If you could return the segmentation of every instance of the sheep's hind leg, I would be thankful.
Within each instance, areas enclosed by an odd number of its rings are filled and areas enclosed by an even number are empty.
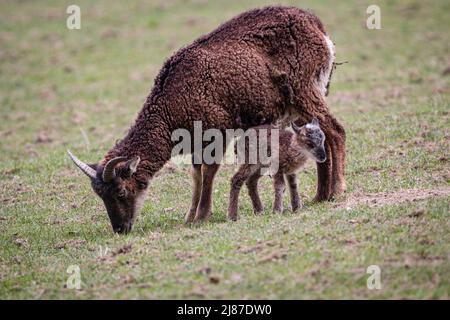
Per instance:
[[[321,127],[326,136],[327,161],[322,164],[318,164],[318,173],[319,181],[318,191],[315,200],[329,200],[336,196],[337,196],[344,192],[346,188],[344,175],[345,163],[345,130],[337,121],[333,116],[328,113],[324,113],[318,118],[321,123]],[[327,189],[322,192],[318,192],[321,185],[325,186],[325,184],[320,182],[325,180],[327,183]],[[320,196],[326,192],[329,197],[322,197]]]
[[[326,201],[331,199],[332,188],[333,178],[332,156],[333,136],[330,129],[328,124],[323,122],[323,117],[321,112],[310,106],[311,113],[304,112],[299,119],[294,122],[299,126],[305,125],[308,122],[314,117],[318,118],[320,122],[320,126],[326,137],[325,140],[326,161],[322,163],[317,163],[317,190],[314,199],[315,202]],[[323,110],[327,109],[325,105],[323,105]]]
[[[317,202],[329,200],[331,198],[332,184],[332,159],[331,144],[328,140],[325,143],[325,148],[327,159],[324,163],[317,163],[317,175],[318,181],[316,195],[314,198],[314,201]]]
[[[310,96],[302,97],[301,106],[299,109],[300,119],[295,122],[299,125],[303,125],[314,117],[319,119],[320,126],[325,135],[325,146],[327,158],[325,162],[317,164],[317,173],[318,179],[317,192],[314,201],[321,201],[330,200],[335,196],[341,193],[345,190],[344,170],[345,164],[345,132],[343,128],[330,113],[326,104],[320,93],[312,93]]]
[[[247,187],[250,198],[251,199],[254,211],[255,214],[259,214],[263,212],[264,211],[264,207],[261,200],[259,196],[258,187],[258,180],[259,180],[261,176],[259,171],[257,171],[257,172],[250,176],[246,182]]]
[[[334,142],[332,150],[332,164],[333,162],[332,171],[333,180],[331,194],[332,197],[337,196],[343,193],[346,189],[345,176],[345,158],[346,154],[345,147],[346,135],[345,130],[343,127],[333,116],[329,115],[329,122],[333,124],[334,138]]]
[[[297,180],[297,176],[294,172],[294,174],[290,174],[286,175],[286,179],[288,183],[290,194],[292,211],[295,212],[302,207],[302,203],[299,196],[298,189]]]
[[[192,172],[193,184],[193,190],[192,197],[191,206],[185,217],[185,222],[188,223],[193,221],[194,220],[201,194],[202,186],[202,181],[201,164],[193,164]]]
[[[206,220],[211,214],[212,200],[213,181],[216,174],[221,164],[202,164],[201,168],[202,180],[202,188],[201,192],[200,199],[195,215],[194,222],[198,222]]]

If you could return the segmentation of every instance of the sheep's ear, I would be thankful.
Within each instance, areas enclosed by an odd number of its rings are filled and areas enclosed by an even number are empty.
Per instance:
[[[135,173],[140,162],[140,157],[138,156],[132,159],[127,161],[125,165],[125,167],[126,177],[129,178]]]
[[[311,124],[315,126],[319,126],[319,120],[315,117],[314,117],[311,122]]]

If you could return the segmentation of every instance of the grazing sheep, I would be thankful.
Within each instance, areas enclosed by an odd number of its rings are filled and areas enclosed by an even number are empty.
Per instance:
[[[312,122],[301,127],[297,127],[293,122],[292,126],[294,133],[286,130],[282,130],[272,125],[264,125],[253,128],[259,133],[254,136],[260,138],[262,129],[263,131],[262,135],[270,136],[273,130],[278,130],[279,137],[277,149],[278,153],[278,157],[270,158],[279,163],[277,172],[273,174],[273,182],[275,194],[273,205],[273,211],[278,213],[283,211],[283,195],[285,188],[285,181],[288,182],[290,192],[292,212],[302,207],[297,188],[297,173],[305,164],[309,157],[319,163],[326,161],[326,154],[324,144],[325,136],[322,130],[320,129],[318,120],[315,117]],[[238,216],[238,199],[240,190],[243,184],[246,183],[254,211],[257,214],[263,212],[263,206],[258,193],[258,181],[262,175],[261,169],[270,163],[262,164],[258,158],[256,163],[246,163],[241,165],[232,179],[228,212],[228,217],[232,220],[237,220]],[[267,144],[264,145],[269,151],[272,147],[270,143],[271,139],[267,139]],[[258,141],[255,141],[258,147],[263,147]]]
[[[282,119],[297,119],[299,125],[309,122],[314,116],[319,119],[327,139],[327,161],[318,165],[318,184],[316,200],[327,200],[344,190],[345,131],[330,113],[324,98],[334,59],[334,48],[319,19],[313,14],[294,7],[277,6],[248,11],[228,21],[209,34],[201,37],[169,58],[157,76],[154,86],[136,120],[126,136],[113,147],[98,164],[87,165],[69,153],[75,163],[91,180],[93,189],[103,200],[115,232],[125,233],[130,231],[143,201],[150,180],[171,157],[171,151],[174,144],[170,136],[174,130],[182,128],[192,133],[194,121],[202,121],[203,130],[214,128],[223,131],[228,128],[251,127],[253,123],[266,124]],[[186,221],[203,221],[211,214],[213,180],[220,164],[194,164],[193,174],[194,186],[191,208],[186,216]],[[236,118],[242,119],[243,124],[237,123]]]

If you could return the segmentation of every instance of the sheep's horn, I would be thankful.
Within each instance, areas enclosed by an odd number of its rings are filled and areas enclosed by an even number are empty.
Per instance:
[[[127,158],[123,157],[117,157],[108,161],[105,166],[102,174],[102,178],[104,182],[109,182],[115,178],[115,168],[117,164],[123,162],[127,160]]]
[[[71,150],[67,150],[67,152],[69,156],[75,164],[76,166],[80,168],[82,172],[92,179],[96,179],[96,171],[92,168],[80,160],[69,151]]]

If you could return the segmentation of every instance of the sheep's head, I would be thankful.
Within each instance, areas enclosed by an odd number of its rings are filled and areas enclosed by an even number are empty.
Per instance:
[[[295,133],[295,138],[299,144],[303,146],[307,152],[307,154],[317,162],[321,163],[325,162],[327,158],[325,148],[325,135],[319,126],[319,122],[315,117],[311,123],[299,127],[294,123],[290,123]]]
[[[69,155],[76,165],[90,178],[92,187],[95,192],[103,201],[110,219],[113,230],[117,233],[127,233],[131,231],[134,222],[145,197],[148,182],[140,180],[134,175],[140,162],[140,158],[136,157],[129,159],[122,157],[117,157],[110,160],[103,166],[95,164],[89,165],[84,163],[68,151]]]

